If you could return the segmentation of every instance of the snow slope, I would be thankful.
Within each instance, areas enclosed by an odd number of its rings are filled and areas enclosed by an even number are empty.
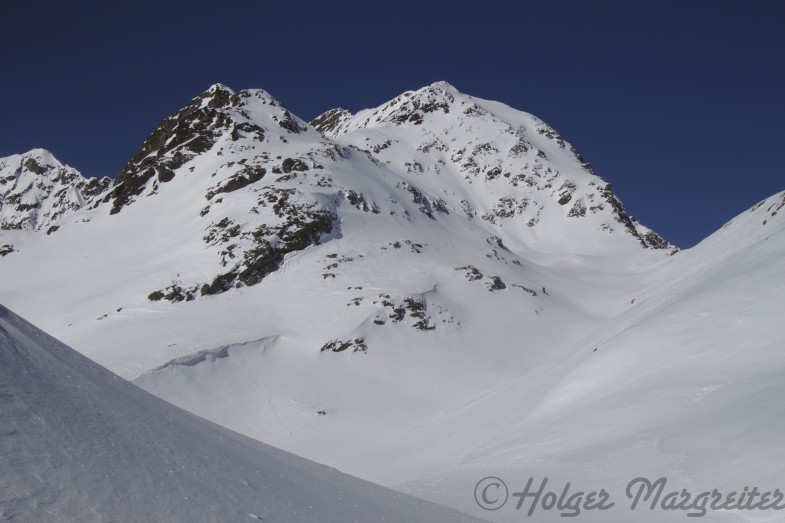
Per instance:
[[[390,486],[499,521],[518,521],[522,515],[511,507],[486,514],[469,494],[480,478],[500,475],[521,490],[529,477],[549,477],[556,486],[570,481],[586,490],[608,488],[621,508],[607,512],[582,514],[581,521],[628,521],[627,483],[638,476],[668,477],[673,489],[738,491],[754,485],[770,491],[783,487],[782,383],[784,334],[778,325],[784,314],[781,296],[785,279],[781,260],[785,252],[784,192],[759,204],[692,249],[680,253],[640,277],[649,284],[630,308],[605,323],[546,364],[535,368],[518,367],[516,377],[497,370],[480,393],[466,380],[449,387],[437,376],[463,377],[461,366],[469,364],[477,375],[488,366],[451,347],[431,358],[414,350],[403,353],[417,362],[407,367],[394,358],[368,362],[366,358],[336,365],[288,361],[288,352],[273,339],[224,349],[221,358],[173,362],[138,379],[137,384],[211,419]],[[708,512],[707,521],[778,521],[778,512]],[[637,511],[635,521],[678,521],[685,514]],[[386,400],[378,392],[392,390],[404,382],[410,396]],[[537,521],[562,520],[558,513],[541,511]],[[511,365],[516,343],[508,340],[506,364]],[[327,416],[309,419],[309,409],[326,409]],[[236,398],[254,398],[245,405]]]
[[[376,486],[257,442],[217,426],[155,398],[94,363],[0,306],[0,452],[4,458],[0,474],[0,519],[18,521],[190,521],[289,521],[294,522],[403,521],[477,521],[444,508]]]
[[[467,483],[490,474],[505,477],[522,489],[528,477],[549,477],[555,486],[570,481],[588,490],[603,487],[613,492],[622,510],[582,515],[585,521],[626,521],[630,502],[625,493],[627,482],[640,476],[669,478],[668,490],[741,492],[745,487],[784,492],[785,464],[783,387],[785,332],[780,327],[784,312],[782,297],[785,286],[785,269],[781,263],[785,250],[785,192],[763,201],[735,219],[694,248],[681,253],[650,276],[651,288],[633,307],[587,337],[535,379],[510,380],[444,427],[463,425],[468,417],[490,428],[480,436],[451,476],[408,483],[404,488],[443,502],[461,502],[443,486]],[[708,511],[707,521],[781,521],[781,511]],[[685,513],[641,510],[635,513],[635,521],[686,521]],[[495,521],[514,521],[521,515],[509,507],[492,515]],[[540,511],[537,521],[561,520],[558,514]]]

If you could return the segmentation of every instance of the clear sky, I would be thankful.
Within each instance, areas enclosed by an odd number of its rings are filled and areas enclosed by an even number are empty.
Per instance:
[[[785,188],[785,1],[598,1],[360,2],[234,1],[230,2],[4,1],[0,37],[0,157],[42,146],[87,176],[115,176],[156,124],[216,81],[237,89],[261,87],[268,91],[306,121],[336,105],[352,110],[378,105],[403,92],[445,79],[467,94],[506,103],[541,117],[574,145],[612,185],[631,213],[680,247],[689,247],[756,202]]]

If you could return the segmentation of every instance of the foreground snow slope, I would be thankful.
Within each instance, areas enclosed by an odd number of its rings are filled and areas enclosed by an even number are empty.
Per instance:
[[[364,522],[377,521],[466,522],[475,520],[435,505],[373,485],[260,443],[217,426],[155,398],[94,363],[0,306],[0,453],[4,462],[0,470],[0,519],[18,521],[139,521],[199,521]]]

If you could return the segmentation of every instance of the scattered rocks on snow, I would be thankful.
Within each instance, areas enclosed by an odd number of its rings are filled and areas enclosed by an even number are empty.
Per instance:
[[[335,340],[328,342],[321,348],[320,352],[342,352],[352,348],[351,352],[359,352],[363,353],[367,352],[367,348],[364,338],[355,338],[347,341]]]

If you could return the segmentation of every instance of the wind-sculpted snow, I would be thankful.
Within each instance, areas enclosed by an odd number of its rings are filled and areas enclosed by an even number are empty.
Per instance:
[[[204,363],[212,363],[219,359],[228,358],[231,352],[238,350],[253,350],[261,346],[262,353],[268,346],[276,341],[277,337],[274,336],[238,344],[229,345],[209,350],[200,351],[194,354],[177,358],[151,371],[152,372],[160,371],[169,368],[174,368],[178,366],[183,366],[192,367]]]
[[[95,364],[0,306],[0,454],[3,460],[0,469],[0,519],[12,521],[61,522],[66,521],[112,521],[135,522],[166,521],[210,522],[275,521],[279,522],[418,521],[425,523],[478,521],[445,508],[379,487],[260,443],[217,426],[154,397]]]

